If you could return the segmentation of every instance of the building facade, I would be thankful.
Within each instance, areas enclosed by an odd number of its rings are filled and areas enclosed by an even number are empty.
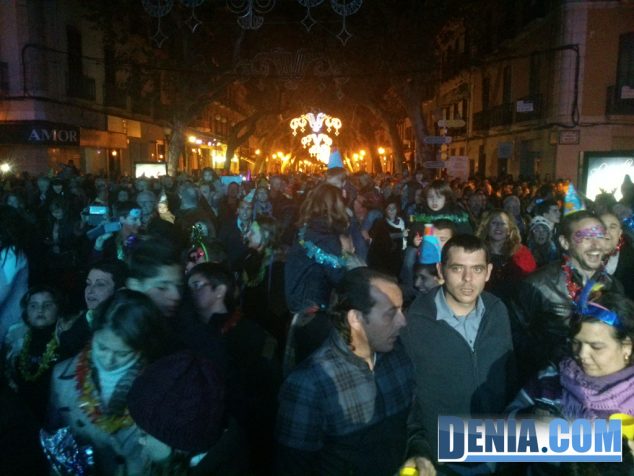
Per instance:
[[[439,85],[435,97],[422,105],[431,131],[452,136],[452,142],[446,147],[448,156],[468,156],[471,175],[492,176],[511,174],[515,177],[567,178],[584,181],[584,167],[590,155],[621,155],[634,157],[634,3],[622,1],[541,1],[528,2],[484,2],[489,10],[483,16],[484,22],[476,27],[465,23],[448,25],[439,44],[442,57]],[[465,119],[466,126],[442,130],[436,125],[438,120]]]

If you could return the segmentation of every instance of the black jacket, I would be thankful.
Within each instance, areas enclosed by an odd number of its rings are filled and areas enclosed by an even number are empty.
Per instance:
[[[473,351],[463,337],[445,321],[438,320],[434,298],[439,290],[419,295],[408,310],[407,317],[407,326],[401,333],[401,338],[415,367],[416,389],[415,403],[408,427],[408,456],[424,456],[435,461],[437,454],[437,420],[439,415],[465,416],[502,414],[506,405],[515,395],[517,388],[515,361],[507,309],[500,299],[484,291],[481,296],[485,310],[477,334]]]
[[[517,351],[523,355],[521,369],[524,380],[552,362],[556,363],[568,353],[567,340],[569,333],[569,321],[573,311],[573,303],[567,288],[566,277],[562,269],[562,264],[558,261],[542,267],[519,283],[517,295],[511,302],[511,311],[514,342]],[[605,284],[607,288],[619,292],[623,290],[619,282],[602,271],[595,274],[592,278]],[[573,270],[573,280],[580,285],[583,277]]]

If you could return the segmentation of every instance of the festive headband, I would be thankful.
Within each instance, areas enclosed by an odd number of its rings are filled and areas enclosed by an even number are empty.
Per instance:
[[[603,285],[592,280],[589,280],[584,287],[579,296],[576,302],[576,309],[578,314],[585,316],[592,317],[606,324],[616,328],[622,328],[622,324],[616,312],[610,310],[599,304],[588,300],[590,295],[594,291],[599,290]]]

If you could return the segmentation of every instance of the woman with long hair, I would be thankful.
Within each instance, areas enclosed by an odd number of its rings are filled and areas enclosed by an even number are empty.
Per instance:
[[[299,229],[295,243],[288,252],[285,270],[285,290],[288,307],[291,312],[298,312],[310,306],[328,306],[331,292],[341,279],[346,269],[346,251],[353,252],[350,242],[346,237],[349,221],[341,189],[323,182],[310,192],[302,205],[298,222]]]
[[[8,329],[19,321],[21,313],[20,304],[21,299],[28,289],[29,277],[29,264],[24,247],[26,240],[26,232],[27,224],[16,209],[7,205],[0,205],[0,342],[4,341]]]
[[[160,355],[164,344],[164,322],[161,314],[150,298],[139,292],[125,289],[117,292],[98,307],[92,322],[92,337],[90,343],[76,356],[56,365],[53,372],[49,408],[49,429],[68,427],[79,445],[90,445],[93,449],[97,474],[142,474],[144,463],[138,442],[139,432],[128,411],[126,400],[130,387],[147,363]]]
[[[505,212],[501,210],[494,210],[484,215],[475,234],[486,243],[493,266],[493,270],[486,289],[504,300],[510,296],[514,287],[518,282],[529,274],[536,270],[537,266],[529,249],[521,243],[520,231],[512,218]]]

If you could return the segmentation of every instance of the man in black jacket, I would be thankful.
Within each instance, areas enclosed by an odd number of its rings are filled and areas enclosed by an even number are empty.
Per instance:
[[[408,353],[414,364],[417,388],[415,402],[408,429],[407,465],[416,465],[420,474],[429,474],[428,462],[437,458],[437,420],[439,415],[469,416],[501,414],[517,390],[514,354],[507,308],[496,296],[483,291],[492,269],[485,244],[477,236],[456,235],[445,244],[437,271],[445,284],[436,290],[418,296],[407,313],[408,325],[402,333],[402,340]],[[495,469],[479,463],[476,474],[485,474]],[[444,469],[451,469],[453,463],[438,467],[438,474],[445,474]]]
[[[574,303],[586,282],[591,279],[622,293],[622,286],[604,271],[603,260],[607,244],[605,226],[591,211],[583,210],[566,215],[562,221],[559,242],[564,254],[562,260],[544,266],[520,282],[516,297],[511,304],[514,343],[517,352],[522,355],[520,370],[521,380],[525,380],[543,368],[550,362],[557,363],[567,352],[566,340],[569,334],[569,320],[574,308]]]

